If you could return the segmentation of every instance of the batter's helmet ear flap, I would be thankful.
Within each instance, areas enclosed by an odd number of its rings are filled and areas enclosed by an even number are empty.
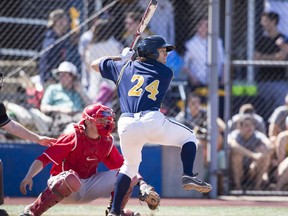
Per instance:
[[[172,45],[167,43],[167,41],[161,36],[157,35],[153,35],[146,38],[139,42],[139,43],[137,46],[137,54],[139,57],[143,57],[153,59],[157,59],[159,56],[158,50],[156,49],[162,48],[166,48],[167,52],[169,52],[175,49],[175,46]]]

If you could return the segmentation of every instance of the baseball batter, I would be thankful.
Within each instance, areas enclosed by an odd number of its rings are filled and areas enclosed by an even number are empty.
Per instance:
[[[176,48],[172,45],[167,43],[165,39],[158,35],[152,35],[140,41],[137,47],[137,52],[138,58],[134,61],[130,60],[135,51],[129,51],[129,48],[125,48],[120,56],[108,56],[97,59],[91,65],[96,72],[100,72],[103,77],[115,82],[118,87],[118,92],[122,114],[118,122],[118,131],[120,139],[120,145],[125,160],[123,165],[120,170],[115,188],[115,194],[111,210],[109,216],[120,215],[121,207],[121,203],[126,192],[129,187],[131,179],[138,171],[141,160],[141,152],[145,143],[151,143],[172,146],[176,146],[182,148],[180,156],[183,164],[182,186],[184,190],[190,190],[194,189],[200,192],[205,193],[209,192],[212,188],[210,184],[204,182],[196,177],[193,173],[193,165],[197,149],[196,140],[195,136],[192,131],[183,125],[167,118],[159,111],[163,99],[166,94],[173,76],[173,71],[165,65],[168,52]]]
[[[51,176],[48,180],[48,186],[38,197],[35,202],[27,206],[21,216],[38,216],[43,214],[46,210],[59,202],[66,203],[85,203],[90,202],[100,197],[108,195],[113,191],[119,169],[123,163],[123,158],[113,143],[113,138],[111,133],[115,125],[113,118],[115,116],[111,108],[98,104],[94,104],[85,108],[82,114],[82,119],[79,123],[74,125],[74,129],[71,133],[63,134],[58,138],[54,145],[50,147],[33,162],[29,170],[20,185],[20,190],[22,194],[26,194],[26,186],[32,191],[33,182],[32,178],[38,174],[48,163],[53,163],[52,167],[50,171]],[[124,210],[123,210],[132,192],[131,188],[121,206],[122,214],[126,215]],[[97,172],[99,162],[103,162],[109,170],[104,172]],[[142,179],[140,175],[136,172],[130,186],[132,188],[138,181]]]

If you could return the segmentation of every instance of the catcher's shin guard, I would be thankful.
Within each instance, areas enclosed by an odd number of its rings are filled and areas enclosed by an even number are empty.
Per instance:
[[[19,216],[39,216],[41,215],[51,207],[55,205],[65,198],[64,197],[60,197],[52,192],[52,191],[48,186],[38,197],[35,202],[27,206],[26,205],[24,212]]]
[[[41,215],[51,207],[55,205],[71,194],[72,192],[76,192],[80,189],[81,185],[80,179],[79,179],[77,174],[73,171],[66,171],[61,173],[49,184],[49,185],[38,197],[35,202],[30,205],[26,207],[24,213],[21,215],[34,216],[39,216]]]

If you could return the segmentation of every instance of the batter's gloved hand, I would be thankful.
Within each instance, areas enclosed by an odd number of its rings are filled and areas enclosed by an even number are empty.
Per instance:
[[[126,47],[126,49],[125,47],[120,55],[122,61],[127,61],[132,59],[132,55],[133,57],[135,53],[135,51],[130,49],[130,47]]]
[[[143,201],[147,203],[148,207],[152,210],[156,210],[160,204],[160,197],[159,195],[152,186],[145,183],[143,184],[141,184],[140,187],[139,197],[140,201]]]

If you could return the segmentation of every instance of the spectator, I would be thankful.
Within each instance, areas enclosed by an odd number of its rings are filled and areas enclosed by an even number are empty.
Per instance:
[[[95,22],[95,26],[93,28],[93,34],[91,42],[89,43],[85,52],[85,61],[89,70],[89,79],[88,94],[92,101],[97,101],[97,95],[100,93],[101,87],[107,91],[107,95],[112,93],[115,87],[115,84],[109,81],[105,80],[97,73],[93,72],[90,66],[93,60],[98,58],[104,55],[119,55],[123,48],[122,44],[115,39],[112,34],[113,29],[111,29],[109,24],[112,20],[104,19],[100,19]],[[110,88],[107,88],[107,83],[109,84]]]
[[[76,66],[70,62],[62,62],[57,69],[52,71],[54,75],[60,82],[56,84],[50,84],[47,88],[43,96],[40,107],[41,111],[47,115],[51,116],[54,120],[53,125],[64,125],[70,122],[77,122],[81,117],[81,112],[84,107],[92,103],[92,102],[86,94],[79,80]]]
[[[273,112],[269,119],[269,128],[268,135],[273,144],[274,143],[275,143],[276,138],[280,132],[284,131],[286,127],[285,124],[285,119],[288,115],[288,94],[287,92],[285,99],[285,104],[276,108]]]
[[[282,99],[285,95],[287,91],[287,68],[284,66],[265,66],[261,67],[257,67],[255,71],[255,81],[258,82],[258,95],[262,102],[261,105],[261,109],[257,107],[258,113],[267,121],[269,117],[269,112],[273,112],[270,110],[282,104]],[[286,60],[288,52],[283,49],[283,46],[279,46],[279,41],[286,37],[282,33],[278,31],[277,26],[280,18],[278,14],[274,12],[264,12],[261,16],[261,26],[263,27],[264,33],[262,36],[256,39],[256,44],[254,56],[254,60],[264,60],[262,61],[273,60],[275,61],[280,60]]]
[[[276,186],[276,190],[284,190],[286,185],[287,187],[288,185],[288,150],[287,152],[288,146],[288,117],[287,115],[285,122],[286,126],[286,130],[283,131],[278,134],[276,141],[276,149],[277,167],[276,180],[277,178]]]
[[[130,47],[133,41],[135,33],[137,32],[137,29],[141,21],[141,19],[143,15],[143,11],[131,11],[127,13],[124,21],[125,25],[125,31],[122,37],[121,41],[124,47]],[[141,36],[140,40],[150,35],[152,35],[152,33],[149,29],[147,26],[143,33],[141,33]]]
[[[287,14],[288,6],[288,1],[286,0],[282,1],[284,0],[278,1],[280,0],[265,0],[264,3],[264,11],[267,12],[274,12],[278,14],[281,19],[279,20],[278,27],[279,31],[286,35],[288,35],[288,28],[287,30],[288,22],[288,18]]]
[[[239,110],[239,113],[233,116],[232,116],[231,120],[228,121],[228,125],[229,129],[230,132],[236,129],[239,124],[240,119],[243,114],[250,114],[253,118],[255,122],[255,130],[262,132],[263,134],[267,134],[265,122],[263,118],[259,115],[255,113],[255,110],[253,105],[249,103],[242,105]]]
[[[86,62],[85,61],[85,54],[86,50],[92,39],[95,25],[93,24],[97,21],[95,20],[91,27],[80,36],[78,47],[78,51],[81,58],[81,80],[82,84],[85,89],[88,89],[89,85],[89,67],[88,67]]]
[[[68,61],[73,62],[73,63],[77,68],[78,73],[80,78],[82,74],[81,73],[81,57],[79,52],[78,51],[78,47],[81,33],[80,30],[80,16],[81,12],[79,7],[77,10],[77,8],[71,5],[71,7],[69,7],[69,13],[68,11],[69,17],[69,33],[73,31],[73,34],[70,34],[68,38],[69,42],[69,48],[68,46],[66,61]]]
[[[29,130],[19,123],[9,118],[6,112],[6,109],[3,103],[1,101],[0,103],[0,127],[10,133],[14,135],[23,139],[29,140],[36,143],[39,143],[40,145],[47,146],[51,145],[57,139],[47,137],[45,136],[41,136]]]
[[[239,128],[231,132],[228,136],[228,144],[230,148],[231,152],[230,156],[232,173],[234,186],[234,189],[241,190],[243,185],[243,180],[253,180],[254,185],[251,189],[260,190],[263,183],[268,181],[268,170],[271,160],[271,155],[273,151],[273,147],[270,141],[265,134],[255,130],[255,126],[253,117],[249,114],[243,114],[239,122]],[[243,174],[248,172],[248,176]]]
[[[130,0],[126,1],[120,1],[109,9],[108,11],[104,13],[102,17],[105,18],[113,18],[113,22],[110,22],[109,27],[113,30],[116,40],[121,41],[123,34],[125,31],[125,20],[126,16],[129,11],[141,11],[143,12],[146,8],[148,4],[149,0],[140,1],[138,0]],[[108,4],[108,1],[104,1],[107,2],[102,4],[104,5]]]
[[[256,47],[256,51],[253,57],[257,60],[283,60],[283,56],[280,49],[276,46],[276,43],[275,43],[277,39],[282,37],[284,39],[285,35],[278,31],[277,26],[278,23],[280,18],[278,14],[273,12],[263,12],[261,16],[260,25],[262,26],[263,30],[263,35],[257,40]]]
[[[52,47],[50,47],[68,31],[69,26],[68,22],[68,18],[63,9],[57,9],[52,11],[49,15],[47,26],[47,31],[44,38],[42,45],[42,50],[48,49],[40,58],[39,67],[39,71],[42,83],[44,87],[51,83],[55,83],[55,81],[51,71],[55,68],[59,66],[59,64],[67,59],[67,52],[69,48],[69,41],[70,40],[66,39],[56,44]]]
[[[199,87],[203,86],[207,86],[208,82],[209,74],[207,62],[208,58],[208,22],[207,18],[202,18],[197,24],[197,31],[195,35],[185,43],[185,48],[186,50],[184,54],[185,70],[188,75],[188,81],[191,88]],[[219,37],[217,46],[218,60],[218,76],[220,81],[222,82],[224,57],[224,49],[223,44],[221,39]]]
[[[186,110],[181,111],[176,117],[176,120],[181,122],[185,124],[187,126],[192,129],[196,126],[203,128],[207,128],[207,114],[206,110],[202,109],[201,106],[201,100],[199,95],[192,93],[190,93],[187,98],[187,102],[188,101]]]
[[[280,18],[278,14],[273,12],[263,12],[261,18],[261,26],[263,27],[264,33],[256,42],[256,50],[254,56],[254,60],[283,60],[287,57],[286,53],[277,46],[276,41],[280,38],[285,38],[285,35],[278,31],[277,26]],[[265,70],[266,66],[265,68],[261,68],[261,73],[257,73],[256,79],[259,81],[268,80],[273,80],[278,79],[276,80],[284,79],[285,75],[285,70],[282,68],[273,68],[273,70],[269,67]]]

